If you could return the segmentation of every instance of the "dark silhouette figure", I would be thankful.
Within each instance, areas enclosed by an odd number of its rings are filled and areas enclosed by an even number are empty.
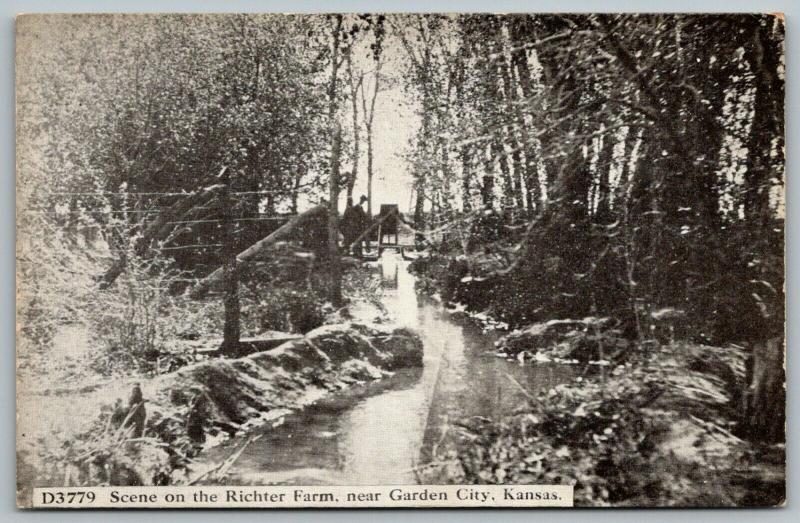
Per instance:
[[[349,249],[352,243],[352,248],[354,256],[362,256],[362,249],[363,239],[356,241],[368,226],[369,219],[364,211],[362,206],[364,202],[368,201],[368,197],[361,195],[359,205],[353,205],[351,200],[348,199],[347,208],[343,214],[341,226],[345,248]]]
[[[127,422],[125,423],[125,427],[133,427],[132,437],[137,438],[143,436],[145,427],[146,415],[146,410],[140,384],[136,383],[132,389],[128,404]]]

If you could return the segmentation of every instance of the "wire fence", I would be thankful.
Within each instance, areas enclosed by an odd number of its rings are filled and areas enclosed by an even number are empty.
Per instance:
[[[177,203],[171,206],[158,205],[141,209],[111,209],[108,202],[99,202],[99,207],[87,207],[87,201],[81,201],[78,209],[74,208],[74,202],[62,204],[71,207],[59,209],[38,207],[19,209],[24,215],[62,217],[68,222],[61,225],[65,228],[72,228],[77,231],[92,229],[108,230],[131,229],[144,229],[165,215],[173,219],[164,222],[162,226],[191,227],[198,225],[217,224],[221,226],[227,222],[239,223],[284,222],[290,219],[293,213],[270,214],[235,211],[234,216],[226,215],[232,207],[224,208],[217,195],[211,195],[212,200],[218,200],[214,204],[204,200],[182,212],[176,212]],[[196,191],[119,191],[45,191],[44,195],[68,198],[73,198],[82,196],[112,198],[123,200],[145,197],[154,197],[154,203],[161,197],[196,197],[218,186],[212,186]],[[318,186],[317,182],[310,182],[290,188],[263,190],[231,191],[226,194],[231,198],[241,197],[234,205],[244,203],[241,198],[249,196],[284,195],[288,196],[308,193],[307,189]],[[205,249],[223,247],[223,243],[204,243],[191,245],[159,246],[158,251],[176,251],[192,249]],[[191,219],[179,219],[183,216],[199,211],[218,211],[220,216],[202,217]],[[110,252],[123,252],[127,249],[109,249]],[[208,228],[202,233],[209,234]],[[174,217],[168,215],[174,213]]]

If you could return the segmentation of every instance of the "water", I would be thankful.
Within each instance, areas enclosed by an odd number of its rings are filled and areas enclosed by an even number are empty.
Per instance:
[[[480,327],[467,320],[454,318],[438,304],[415,294],[413,276],[407,271],[407,263],[394,253],[386,251],[378,264],[386,289],[385,307],[397,323],[414,329],[422,336],[424,347],[424,368],[402,370],[389,379],[320,401],[301,412],[287,417],[284,424],[264,432],[261,438],[250,445],[230,470],[234,481],[255,484],[411,484],[416,483],[413,468],[425,462],[452,422],[471,416],[493,418],[512,412],[525,403],[525,391],[534,394],[570,379],[573,369],[553,364],[523,365],[494,356],[494,342],[500,334],[483,332]]]

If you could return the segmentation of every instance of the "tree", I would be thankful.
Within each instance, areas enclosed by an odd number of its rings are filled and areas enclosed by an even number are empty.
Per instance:
[[[355,71],[353,67],[353,47],[351,44],[347,51],[346,57],[348,84],[351,103],[353,138],[353,164],[352,169],[347,178],[346,183],[346,200],[348,204],[353,201],[353,189],[358,176],[360,157],[360,141],[359,100],[359,93],[363,93],[364,73]]]
[[[394,34],[398,37],[408,57],[412,83],[406,87],[419,91],[421,97],[418,112],[421,120],[419,137],[416,142],[418,159],[414,163],[414,191],[416,196],[414,210],[414,222],[416,230],[423,231],[426,225],[425,205],[428,200],[428,170],[435,162],[434,119],[437,112],[437,102],[435,98],[436,67],[434,63],[433,46],[434,32],[441,28],[442,20],[440,15],[420,15],[422,16],[393,17]],[[424,242],[424,234],[417,232],[415,239],[418,249]],[[404,21],[412,23],[413,31],[409,31],[408,26],[400,27],[398,24]],[[412,38],[417,42],[412,44]]]
[[[340,186],[340,163],[342,135],[341,125],[338,120],[338,71],[342,64],[341,52],[343,25],[343,14],[332,15],[331,43],[330,76],[328,87],[328,118],[331,131],[331,151],[329,189],[328,240],[330,283],[329,298],[335,307],[340,307],[342,303],[341,282],[341,272],[339,256],[339,249],[338,206]]]
[[[373,214],[372,192],[374,172],[374,162],[373,127],[374,121],[376,100],[381,87],[381,74],[382,62],[380,52],[377,52],[375,60],[375,68],[372,81],[372,91],[368,102],[364,87],[361,91],[361,100],[363,120],[365,128],[367,147],[367,188],[368,206],[367,215],[372,218]]]
[[[383,64],[383,45],[385,37],[385,15],[378,15],[374,17],[366,17],[372,28],[373,40],[370,47],[374,68],[372,75],[372,91],[368,103],[366,92],[366,88],[362,85],[361,94],[361,103],[367,143],[367,190],[368,204],[367,215],[371,218],[373,214],[373,198],[372,192],[374,172],[374,162],[373,129],[376,100],[382,86],[381,72]]]

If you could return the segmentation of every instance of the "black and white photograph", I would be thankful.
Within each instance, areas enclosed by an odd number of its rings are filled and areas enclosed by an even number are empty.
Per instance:
[[[16,495],[19,508],[782,507],[786,501],[785,222],[785,21],[782,14],[736,13],[373,13],[309,14],[26,14],[16,19]]]

